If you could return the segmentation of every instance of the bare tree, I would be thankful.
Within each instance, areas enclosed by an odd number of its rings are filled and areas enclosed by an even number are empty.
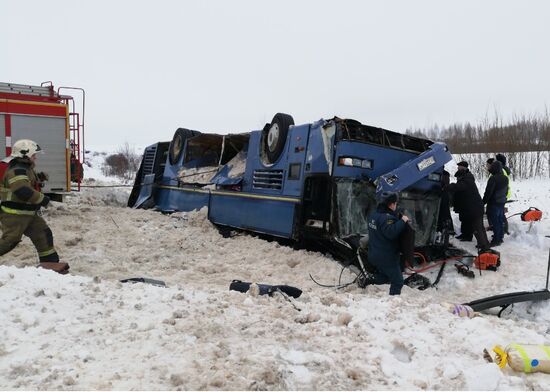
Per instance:
[[[131,147],[127,141],[123,146],[119,147],[116,153],[107,156],[101,171],[108,176],[115,176],[126,180],[130,180],[135,177],[135,174],[139,168],[141,160],[141,155],[137,154],[134,148]]]
[[[468,156],[470,162],[480,167],[478,175],[485,175],[485,160],[497,153],[505,153],[508,159],[509,166],[513,168],[512,172],[513,178],[526,178],[536,176],[550,175],[550,112],[547,107],[545,113],[538,115],[515,115],[510,122],[505,124],[499,114],[495,112],[492,119],[487,115],[476,126],[469,123],[459,123],[444,127],[435,126],[425,129],[408,129],[408,133],[427,136],[433,140],[446,142],[452,152],[461,156]],[[474,153],[479,155],[469,155]]]

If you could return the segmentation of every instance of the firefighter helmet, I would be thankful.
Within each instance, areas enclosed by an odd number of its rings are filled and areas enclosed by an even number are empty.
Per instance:
[[[35,154],[42,151],[39,145],[35,142],[31,140],[26,139],[22,139],[15,142],[12,149],[11,157],[16,158],[31,157]]]

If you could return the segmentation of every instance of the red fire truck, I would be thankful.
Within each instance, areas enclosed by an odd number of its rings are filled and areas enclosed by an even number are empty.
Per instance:
[[[11,154],[11,148],[14,142],[20,139],[31,139],[39,145],[45,153],[41,155],[37,163],[36,171],[46,173],[49,177],[42,191],[57,200],[61,200],[63,194],[75,189],[76,184],[76,190],[80,190],[80,185],[83,175],[82,162],[84,162],[84,115],[85,93],[83,89],[72,87],[59,87],[56,91],[51,82],[46,82],[36,86],[0,82],[0,160]],[[78,95],[76,100],[71,96],[60,93],[66,91],[76,92]],[[4,175],[1,171],[0,178]],[[6,165],[2,165],[4,171]]]

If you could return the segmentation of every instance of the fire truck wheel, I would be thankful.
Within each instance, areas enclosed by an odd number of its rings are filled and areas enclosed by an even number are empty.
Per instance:
[[[189,138],[196,136],[200,134],[200,132],[186,129],[184,128],[178,128],[175,133],[169,147],[169,161],[171,165],[175,165],[181,157],[185,143],[185,141]]]
[[[274,163],[279,158],[284,148],[286,141],[289,127],[295,123],[291,115],[281,113],[277,113],[270,124],[263,129],[263,147],[268,163]]]

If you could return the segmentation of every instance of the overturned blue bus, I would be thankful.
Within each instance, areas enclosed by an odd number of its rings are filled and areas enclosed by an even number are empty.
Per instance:
[[[446,245],[445,237],[438,229],[438,216],[442,187],[441,180],[444,164],[453,159],[444,144],[362,124],[356,120],[335,118],[295,126],[292,116],[279,112],[263,129],[244,133],[226,135],[207,133],[181,128],[177,129],[171,142],[160,142],[147,147],[127,205],[136,208],[154,208],[163,212],[188,211],[208,206],[208,219],[216,225],[300,241],[315,241],[340,259],[353,263],[359,248],[359,239],[368,239],[367,215],[376,205],[376,193],[392,189],[400,194],[399,208],[410,217],[415,233],[414,244],[416,250],[424,252],[427,258],[441,257]]]

